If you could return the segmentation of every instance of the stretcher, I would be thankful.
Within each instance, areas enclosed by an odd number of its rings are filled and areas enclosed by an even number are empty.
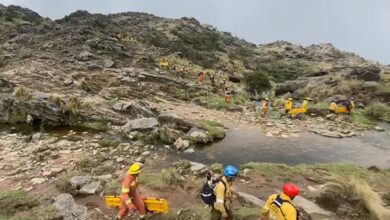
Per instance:
[[[294,116],[298,115],[299,114],[305,114],[307,112],[307,108],[299,107],[301,108],[294,108],[289,111],[288,112],[289,115]]]
[[[153,213],[162,213],[164,214],[168,213],[169,207],[168,201],[164,199],[149,197],[144,197],[143,200],[147,211]],[[105,203],[107,207],[118,208],[121,206],[120,196],[110,195],[108,195],[104,197]]]

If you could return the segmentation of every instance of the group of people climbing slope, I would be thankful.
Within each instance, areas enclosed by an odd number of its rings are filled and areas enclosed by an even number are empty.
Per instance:
[[[215,175],[209,172],[203,186],[200,196],[204,203],[208,205],[210,209],[210,220],[233,220],[233,184],[239,174],[238,168],[232,165],[228,165],[224,168],[222,176]],[[299,218],[299,213],[291,201],[300,193],[299,187],[291,183],[286,183],[282,188],[282,192],[277,194],[273,194],[269,196],[265,204],[265,206],[260,209],[259,214],[260,220],[295,220]],[[138,175],[141,173],[143,164],[138,163],[134,163],[129,168],[122,184],[121,193],[121,204],[117,219],[124,219],[129,212],[137,212],[140,219],[145,219],[146,213],[145,205],[138,191]]]

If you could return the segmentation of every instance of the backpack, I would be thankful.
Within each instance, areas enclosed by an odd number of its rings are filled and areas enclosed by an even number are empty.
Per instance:
[[[297,213],[297,220],[299,220],[299,215],[300,215],[298,211],[295,207],[291,202],[287,200],[283,200],[280,196],[279,194],[272,203],[273,204],[279,208],[283,216],[285,217],[285,215],[282,210],[281,208],[284,202],[286,202],[293,206]]]
[[[201,197],[204,202],[205,203],[211,207],[212,206],[213,206],[216,201],[216,196],[214,193],[214,188],[216,187],[217,183],[222,182],[225,188],[224,194],[225,193],[226,195],[226,186],[225,182],[220,179],[213,180],[207,179],[204,184],[201,191]]]

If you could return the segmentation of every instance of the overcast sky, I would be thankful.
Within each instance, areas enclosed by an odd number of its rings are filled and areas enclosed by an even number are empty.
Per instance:
[[[159,16],[172,18],[189,17],[194,17],[203,23],[211,24],[220,30],[231,32],[232,34],[258,44],[263,43],[268,43],[278,40],[284,40],[303,45],[323,43],[331,43],[341,50],[354,52],[366,58],[378,61],[385,64],[390,64],[390,0],[114,0],[110,1],[106,0],[0,0],[1,4],[7,5],[12,4],[29,8],[37,12],[42,16],[54,19],[62,18],[66,15],[79,9],[86,10],[93,13],[100,13],[104,14],[129,11],[148,12]]]

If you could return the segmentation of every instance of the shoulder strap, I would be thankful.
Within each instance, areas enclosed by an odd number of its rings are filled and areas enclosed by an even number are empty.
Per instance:
[[[224,194],[225,196],[227,189],[226,184],[221,178],[220,183],[221,181],[224,186]]]
[[[280,197],[280,195],[278,195],[273,202],[273,204],[275,204],[280,210],[284,218],[286,218],[284,213],[282,209],[282,206],[284,202],[288,203],[294,208],[296,212],[297,220],[299,219],[299,213],[295,206],[288,200],[285,200]]]

